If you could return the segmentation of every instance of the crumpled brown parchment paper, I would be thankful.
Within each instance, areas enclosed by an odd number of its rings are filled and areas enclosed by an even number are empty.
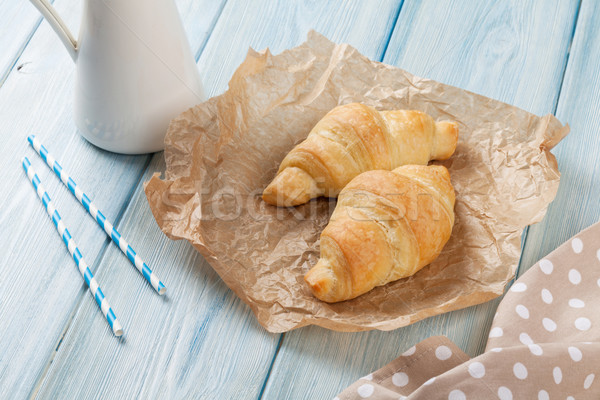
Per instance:
[[[154,217],[162,231],[173,239],[186,239],[201,252],[227,285],[252,309],[261,324],[270,332],[281,332],[311,324],[342,331],[391,330],[431,316],[484,302],[500,295],[514,274],[519,260],[521,231],[525,226],[541,220],[559,185],[557,162],[549,150],[569,132],[554,116],[539,117],[513,106],[451,86],[415,76],[398,68],[372,61],[347,44],[337,45],[312,31],[304,44],[274,56],[267,50],[259,53],[251,50],[231,79],[227,92],[186,111],[171,122],[165,141],[166,170],[164,180],[156,173],[144,187]],[[263,203],[259,195],[274,176],[282,159],[293,146],[304,139],[312,127],[334,106],[351,102],[362,102],[381,110],[398,109],[417,109],[427,112],[437,120],[452,119],[460,123],[460,138],[455,154],[442,164],[449,168],[456,193],[456,220],[451,238],[438,259],[411,277],[388,284],[350,301],[327,305],[313,297],[302,277],[319,258],[319,236],[335,206],[335,200],[319,199],[295,208],[278,208]]]

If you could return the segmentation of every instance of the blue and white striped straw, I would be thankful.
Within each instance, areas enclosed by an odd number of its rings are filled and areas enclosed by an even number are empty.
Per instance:
[[[62,220],[58,212],[54,206],[49,196],[26,156],[22,162],[23,167],[29,179],[33,185],[46,210],[68,250],[75,262],[84,280],[110,326],[113,332],[117,336],[122,336],[123,330],[102,291],[90,270],[75,242]]]
[[[84,207],[93,218],[126,256],[144,277],[160,295],[165,294],[166,288],[160,280],[114,227],[112,223],[102,214],[87,195],[83,192],[69,175],[34,135],[30,135],[27,140],[30,144],[60,179],[63,183]]]

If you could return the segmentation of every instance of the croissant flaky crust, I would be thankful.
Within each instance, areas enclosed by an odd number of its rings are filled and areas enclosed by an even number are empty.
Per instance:
[[[350,181],[361,173],[372,170],[391,170],[402,165],[413,164],[425,165],[431,160],[444,160],[452,155],[456,147],[458,135],[458,123],[450,121],[435,122],[431,116],[420,111],[412,110],[378,111],[371,107],[356,102],[334,108],[321,119],[311,131],[306,139],[291,150],[283,160],[276,176],[263,192],[263,198],[267,203],[280,206],[292,206],[299,205],[319,196],[336,197]]]
[[[315,266],[305,275],[305,279],[316,297],[327,302],[336,302],[354,298],[376,287],[398,279],[410,276],[437,258],[450,236],[454,222],[454,210],[455,195],[447,168],[440,166],[406,165],[391,171],[378,170],[366,172],[353,179],[340,193],[336,207],[329,223],[321,234],[320,243],[321,257]]]

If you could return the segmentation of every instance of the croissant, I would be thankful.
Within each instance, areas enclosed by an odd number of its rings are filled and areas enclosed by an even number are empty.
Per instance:
[[[343,188],[355,177],[364,172],[371,170],[391,170],[402,165],[411,164],[419,164],[426,165],[431,159],[444,160],[452,155],[456,147],[458,135],[458,123],[450,121],[435,122],[428,114],[414,110],[378,111],[371,107],[356,102],[334,108],[321,119],[311,131],[306,139],[291,150],[283,160],[276,176],[263,192],[263,200],[272,205],[285,206],[299,205],[319,196],[336,197]]]
[[[365,172],[352,180],[340,193],[337,204],[330,221],[320,236],[320,258],[315,266],[305,275],[305,279],[316,297],[326,302],[336,302],[354,298],[369,291],[375,287],[412,275],[425,266],[435,260],[448,240],[454,223],[454,211],[455,193],[450,181],[448,170],[442,166],[406,165],[391,171],[378,170]]]

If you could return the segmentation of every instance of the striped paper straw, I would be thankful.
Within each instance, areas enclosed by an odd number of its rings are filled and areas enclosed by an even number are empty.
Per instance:
[[[93,218],[126,256],[144,277],[160,295],[165,294],[166,288],[160,280],[114,227],[112,223],[102,214],[87,195],[83,192],[69,175],[34,135],[30,135],[27,140],[30,144],[60,179],[63,183],[84,207]]]
[[[110,326],[113,332],[117,336],[122,336],[123,330],[102,291],[90,270],[75,242],[62,220],[58,212],[54,206],[49,196],[26,156],[22,161],[23,167],[29,179],[33,185],[46,210],[68,250],[75,262],[84,280]]]

